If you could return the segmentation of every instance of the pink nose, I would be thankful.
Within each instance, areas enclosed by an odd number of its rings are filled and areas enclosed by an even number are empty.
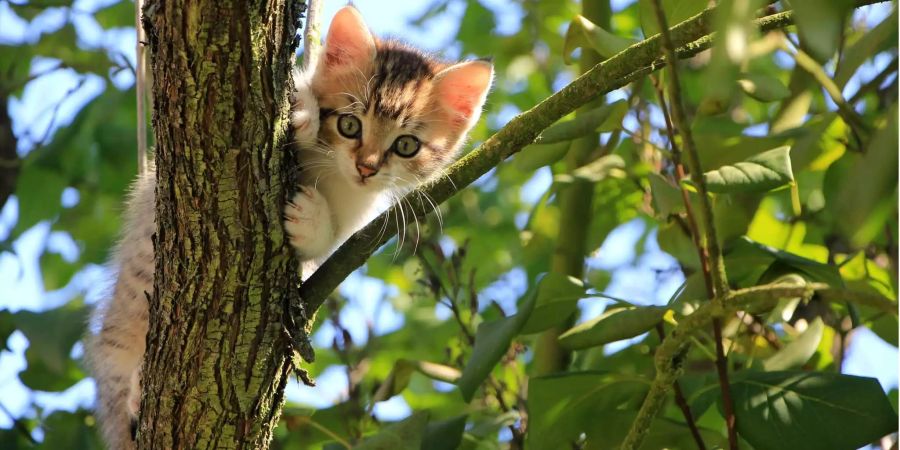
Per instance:
[[[375,175],[378,171],[378,169],[364,164],[357,164],[356,167],[359,173],[362,178],[367,178]]]

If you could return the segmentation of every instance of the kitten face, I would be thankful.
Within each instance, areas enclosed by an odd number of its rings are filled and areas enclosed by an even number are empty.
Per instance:
[[[334,172],[356,188],[377,190],[411,187],[427,179],[452,162],[466,134],[478,118],[492,78],[492,66],[487,62],[475,61],[449,65],[397,42],[375,40],[354,8],[348,6],[339,11],[331,25],[320,62],[312,79],[312,86],[321,107],[319,142],[327,151]]]

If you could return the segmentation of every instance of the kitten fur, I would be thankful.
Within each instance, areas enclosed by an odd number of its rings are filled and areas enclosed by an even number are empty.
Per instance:
[[[493,77],[491,64],[481,61],[448,64],[398,42],[375,39],[353,6],[341,8],[332,21],[317,67],[294,73],[295,88],[291,116],[300,171],[298,191],[285,207],[285,229],[307,275],[348,237],[406,191],[441,172],[454,158],[468,131],[478,119]],[[100,302],[91,319],[92,332],[86,339],[86,359],[97,384],[97,414],[108,449],[133,450],[140,399],[140,372],[148,326],[148,299],[153,289],[154,261],[152,235],[155,231],[155,173],[151,170],[136,181],[128,200],[123,233],[110,261],[117,277],[110,296]]]

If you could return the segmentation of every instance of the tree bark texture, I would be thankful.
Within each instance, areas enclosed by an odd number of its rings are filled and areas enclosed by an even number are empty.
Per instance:
[[[294,160],[286,146],[290,73],[305,1],[291,0],[258,1],[152,0],[145,5],[143,22],[150,41],[157,174],[155,256],[155,292],[150,299],[150,326],[143,369],[143,393],[137,446],[144,449],[267,448],[279,419],[284,389],[292,369],[290,341],[282,330],[287,305],[299,305],[297,264],[282,232],[282,210]]]

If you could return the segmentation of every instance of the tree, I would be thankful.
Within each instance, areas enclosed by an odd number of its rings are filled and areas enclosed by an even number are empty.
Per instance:
[[[289,252],[281,243],[279,221],[287,162],[281,152],[288,66],[299,6],[288,2],[240,11],[243,5],[190,9],[148,4],[149,38],[155,53],[154,127],[161,180],[158,244],[177,257],[158,262],[155,316],[169,323],[151,332],[144,408],[141,442],[264,447],[274,433],[276,448],[316,448],[329,440],[342,447],[440,448],[505,447],[655,448],[659,447],[854,448],[896,432],[896,410],[875,379],[842,375],[848,342],[867,328],[896,346],[896,11],[867,9],[873,20],[851,19],[853,3],[792,1],[790,5],[724,1],[705,12],[707,2],[642,0],[609,12],[604,2],[584,2],[582,17],[565,1],[524,5],[519,31],[484,40],[484,30],[495,25],[498,13],[470,0],[457,35],[467,53],[493,54],[501,73],[490,111],[529,109],[508,121],[492,114],[474,139],[484,141],[447,172],[358,233],[297,291]],[[124,184],[99,183],[90,175],[114,160],[111,151],[89,165],[63,157],[106,140],[117,123],[106,119],[113,92],[96,100],[50,142],[25,155],[16,194],[21,213],[9,241],[44,217],[85,245],[74,265],[46,251],[43,276],[67,281],[78,265],[101,259],[95,253],[97,214]],[[49,334],[36,323],[78,323],[80,301],[44,312],[0,312],[0,337],[20,329],[30,342],[23,382],[35,389],[62,390],[82,377],[69,353],[80,326]],[[307,329],[298,304],[310,318],[324,304],[331,314],[317,316],[318,328],[334,335],[319,347],[313,375],[334,364],[347,369],[347,394],[340,404],[312,412],[289,404],[280,427],[274,431],[293,356]],[[637,288],[621,289],[621,272],[604,268],[594,253],[612,231],[638,229],[634,252],[648,258],[661,254],[650,241],[672,256],[658,275],[682,288],[648,307]],[[398,290],[383,291],[406,321],[398,330],[367,329],[347,317],[356,295],[331,291],[364,262],[367,276],[385,280]],[[54,413],[42,421],[46,446],[90,435],[84,413]],[[47,43],[64,65],[102,71],[109,65],[107,55],[62,51]],[[397,423],[380,423],[375,406],[399,394],[415,412]],[[82,196],[74,208],[40,203],[70,185]],[[574,48],[581,47],[582,76],[567,84],[559,82]],[[0,438],[9,443],[24,439],[36,421],[25,416]],[[377,247],[391,240],[395,229],[394,255],[372,255]],[[196,303],[173,303],[177,292],[195,292]],[[443,10],[439,1],[422,15],[422,23]],[[11,77],[5,92],[15,92],[24,82]],[[634,337],[610,354],[608,343]],[[601,316],[593,305],[612,295]],[[184,347],[156,345],[183,337]],[[651,271],[640,282],[659,287]],[[166,422],[188,414],[197,421]]]

